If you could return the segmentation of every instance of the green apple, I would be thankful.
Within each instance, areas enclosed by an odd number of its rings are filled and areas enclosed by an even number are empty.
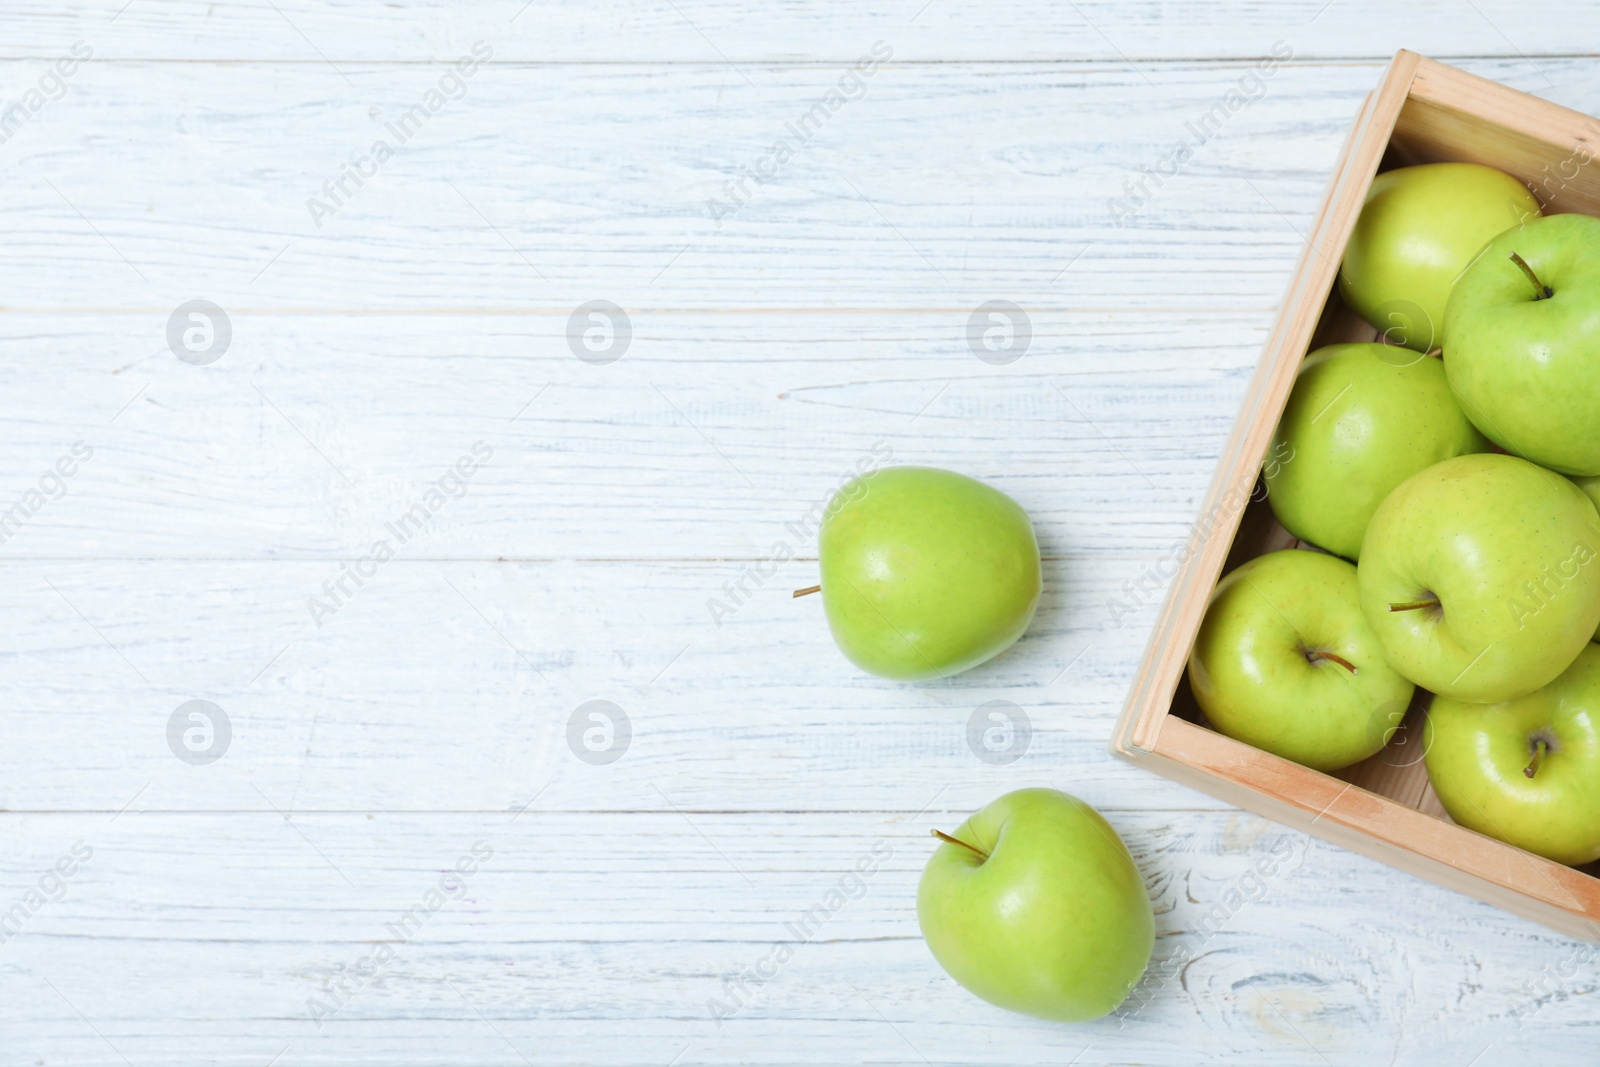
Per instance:
[[[1009,647],[1023,634],[1035,613],[1041,592],[1041,555],[1026,511],[1008,496],[972,478],[935,468],[905,466],[881,469],[846,483],[830,503],[818,538],[821,588],[831,633],[841,650],[857,667],[887,678],[915,680],[949,676],[982,663]]]
[[[1357,559],[1368,520],[1389,492],[1411,475],[1449,457],[1489,450],[1489,444],[1460,410],[1451,394],[1441,362],[1403,348],[1375,343],[1329,345],[1311,354],[1303,364],[1278,427],[1266,478],[1272,510],[1285,528],[1295,536],[1346,558]]]
[[[1386,663],[1377,637],[1364,619],[1357,599],[1357,567],[1332,555],[1291,548],[1256,557],[1227,574],[1215,589],[1189,658],[1189,678],[1196,700],[1212,727],[1230,737],[1318,770],[1336,770],[1371,756],[1383,747],[1402,719],[1415,687]]]
[[[1489,167],[1468,163],[1435,163],[1401,168],[1381,173],[1374,179],[1345,250],[1339,274],[1339,289],[1344,302],[1393,341],[1424,352],[1440,345],[1442,329],[1447,335],[1446,305],[1455,279],[1485,244],[1499,233],[1541,213],[1540,203],[1516,178]]]
[[[1483,703],[1515,699],[1546,685],[1570,665],[1600,623],[1600,519],[1587,497],[1572,482],[1519,458],[1486,452],[1447,460],[1416,474],[1394,490],[1373,515],[1363,543],[1357,579],[1362,610],[1381,640],[1388,663],[1415,683],[1442,696]]]
[[[1427,770],[1435,791],[1453,820],[1466,827],[1562,863],[1580,865],[1600,859],[1600,646],[1589,644],[1560,676],[1539,690],[1505,703],[1473,704],[1438,697],[1430,708],[1424,734]]]
[[[1538,219],[1496,237],[1463,273],[1451,295],[1445,318],[1445,365],[1450,385],[1467,416],[1502,449],[1553,470],[1572,475],[1600,475],[1600,218],[1566,213]]]
[[[1082,1021],[1105,1016],[1124,1001],[1146,969],[1154,944],[1154,917],[1144,882],[1124,843],[1103,817],[1085,802],[1057,790],[1030,787],[1003,795],[976,813],[943,840],[926,865],[917,890],[917,913],[923,937],[936,960],[955,981],[982,999],[1012,1011],[1056,1021]]]

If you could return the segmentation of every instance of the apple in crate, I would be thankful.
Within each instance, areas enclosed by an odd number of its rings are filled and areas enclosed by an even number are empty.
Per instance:
[[[1343,301],[1391,341],[1424,352],[1439,346],[1449,329],[1445,308],[1455,279],[1491,237],[1540,214],[1540,203],[1518,180],[1494,168],[1472,163],[1450,162],[1398,168],[1375,176],[1343,256],[1338,282]]]
[[[1391,665],[1416,684],[1444,697],[1479,703],[1500,702],[1526,695],[1557,678],[1574,660],[1600,624],[1600,517],[1591,501],[1570,481],[1515,456],[1487,453],[1454,458],[1432,466],[1402,483],[1379,507],[1366,531],[1358,570],[1359,602]]]
[[[1049,1020],[1080,1021],[1106,1016],[1124,1001],[1146,969],[1154,944],[1154,915],[1142,877],[1120,837],[1098,812],[1077,798],[1053,789],[1029,788],[1005,794],[973,815],[950,834],[934,831],[943,841],[931,857],[918,884],[917,913],[923,937],[936,960],[955,981],[982,999],[1009,1010]]]
[[[1545,687],[1508,703],[1474,704],[1438,697],[1430,708],[1424,734],[1427,769],[1437,795],[1456,823],[1562,863],[1580,865],[1600,859],[1600,646],[1588,644],[1567,670]]]
[[[1445,366],[1451,386],[1468,417],[1499,447],[1547,468],[1571,475],[1600,475],[1600,218],[1566,213],[1542,218],[1496,237],[1464,272],[1453,290],[1445,317]]]
[[[1446,458],[1489,450],[1489,444],[1462,412],[1451,393],[1442,363],[1402,347],[1373,343],[1327,345],[1308,356],[1301,367],[1277,431],[1272,454],[1276,459],[1264,474],[1271,508],[1282,525],[1297,537],[1346,558],[1356,559],[1368,521],[1384,498],[1406,478]]]
[[[1386,663],[1377,636],[1364,618],[1358,603],[1356,566],[1330,555],[1289,548],[1252,559],[1226,575],[1215,589],[1189,658],[1189,678],[1195,698],[1211,726],[1223,734],[1317,770],[1337,770],[1377,753],[1399,726],[1415,687]]]
[[[947,470],[903,465],[882,469],[846,483],[830,503],[819,534],[820,586],[830,629],[838,646],[855,665],[886,678],[913,680],[946,677],[978,665],[1005,650],[1023,634],[1036,611],[1042,587],[1039,548],[1027,513],[1007,495],[977,480]]]

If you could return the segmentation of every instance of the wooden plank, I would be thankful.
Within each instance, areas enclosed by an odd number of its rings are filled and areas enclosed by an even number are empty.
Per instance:
[[[607,368],[583,364],[555,337],[535,343],[529,333],[563,329],[565,318],[236,316],[235,353],[204,368],[149,349],[163,316],[0,315],[0,388],[13,402],[0,417],[0,482],[8,509],[79,439],[95,451],[66,486],[0,546],[5,558],[358,558],[479,440],[493,456],[404,546],[407,558],[704,559],[759,561],[781,541],[805,556],[818,507],[862,461],[934,464],[992,480],[1027,506],[1052,557],[1107,556],[1120,583],[1184,536],[1194,496],[1208,476],[1261,326],[1259,316],[1151,313],[1092,316],[1034,310],[1034,349],[1006,368],[980,362],[965,346],[966,313],[845,316],[638,315],[633,353]]]
[[[815,574],[815,562],[792,562],[733,598],[723,588],[746,568],[737,562],[683,560],[488,562],[399,559],[384,564],[329,613],[312,616],[306,602],[344,572],[338,561],[11,562],[0,567],[0,612],[15,634],[0,679],[7,742],[0,746],[0,809],[33,811],[260,810],[270,803],[298,810],[512,811],[540,793],[548,805],[623,810],[663,806],[649,781],[674,779],[673,802],[689,807],[767,810],[918,809],[944,790],[942,802],[976,809],[1007,783],[1052,777],[1099,805],[1142,809],[1216,805],[1103,758],[1103,744],[1138,647],[1109,621],[1103,604],[1132,568],[1048,562],[1040,615],[1021,643],[993,663],[944,682],[912,687],[865,676],[836,651],[817,601],[789,597]],[[186,766],[169,746],[168,723],[180,706],[198,698],[218,704],[231,723],[231,747],[214,765]],[[597,698],[617,703],[632,722],[622,761],[600,767],[579,760],[568,725],[579,706]],[[969,720],[990,700],[1010,700],[1031,728],[1012,764],[987,763],[969,746]],[[715,596],[730,609],[713,619],[706,602]]]
[[[437,0],[397,0],[376,13],[359,5],[283,0],[274,4],[217,6],[190,0],[155,3],[106,0],[61,9],[9,2],[2,13],[9,32],[3,54],[45,60],[82,37],[106,57],[184,60],[267,60],[319,66],[331,89],[345,88],[341,73],[360,85],[360,64],[376,62],[450,62],[477,40],[487,40],[508,62],[696,62],[725,64],[730,88],[742,87],[741,73],[760,83],[758,64],[851,61],[880,38],[907,57],[942,61],[1064,59],[1119,65],[1159,82],[1167,62],[1259,58],[1281,39],[1308,58],[1385,60],[1398,48],[1426,41],[1430,54],[1445,57],[1503,56],[1538,65],[1551,55],[1593,54],[1600,44],[1588,22],[1553,11],[1533,20],[1506,3],[1482,0],[1466,10],[1430,4],[1374,10],[1347,0],[1286,5],[1232,0],[1172,16],[1171,6],[1155,1],[1082,0],[1066,6],[1009,0],[986,5],[977,21],[969,10],[941,2],[855,4],[832,0],[791,8],[728,0],[698,0],[655,7],[608,0],[593,3],[502,1],[464,6]]]
[[[1280,297],[1359,99],[1379,76],[1379,64],[1282,66],[1259,99],[1222,122],[1205,118],[1235,90],[1237,67],[1180,67],[1155,91],[1124,70],[1065,71],[1048,63],[991,64],[974,73],[937,63],[881,71],[763,186],[744,176],[833,83],[814,68],[784,68],[756,99],[731,99],[713,68],[486,67],[359,189],[344,175],[433,84],[414,66],[377,67],[360,103],[337,98],[310,67],[128,63],[85,68],[68,93],[0,146],[8,196],[0,207],[12,264],[2,312],[48,307],[76,317],[125,308],[128,339],[149,339],[140,354],[160,353],[166,319],[181,302],[203,296],[239,319],[241,352],[258,314],[299,314],[309,332],[361,315],[359,328],[381,330],[381,315],[497,310],[520,317],[521,355],[568,355],[565,323],[579,303],[608,298],[639,318],[635,355],[643,355],[657,316],[692,315],[712,326],[728,314],[800,310],[866,322],[911,309],[941,323],[951,349],[965,352],[967,316],[992,298],[1094,320],[1132,310],[1256,314],[1262,324]],[[1570,59],[1544,65],[1562,80],[1554,100],[1581,108],[1600,100],[1600,74]],[[1473,70],[1527,88],[1550,89],[1519,61],[1481,60]],[[95,177],[108,150],[136,180],[104,184]],[[313,218],[308,201],[333,204],[324,183],[347,180],[337,212]],[[1153,181],[1181,143],[1193,152],[1177,175]],[[34,68],[10,61],[0,76],[24,81]],[[739,210],[714,219],[711,202]]]
[[[5,308],[132,309],[146,318],[158,351],[166,318],[180,302],[203,296],[245,321],[258,312],[343,316],[496,310],[527,317],[521,353],[567,355],[566,319],[579,304],[602,297],[638,316],[638,356],[658,313],[706,319],[747,310],[806,310],[866,321],[911,308],[947,324],[946,342],[962,352],[971,311],[992,298],[1094,318],[1130,309],[1263,312],[1275,303],[1358,95],[1369,86],[1377,66],[1281,67],[1255,102],[1229,113],[1238,68],[1183,67],[1155,91],[1124,69],[1065,70],[1048,63],[997,63],[973,71],[939,63],[880,70],[821,127],[806,118],[838,81],[830,70],[780,68],[759,93],[732,93],[720,68],[484,65],[403,145],[388,129],[432,90],[438,75],[407,64],[374,68],[359,100],[342,97],[314,67],[261,64],[128,63],[85,68],[68,93],[0,146],[9,195],[0,210],[15,271],[3,299]],[[96,167],[109,150],[137,181],[100,183]],[[1576,94],[1600,95],[1600,77],[1570,64]],[[1163,177],[1179,142],[1193,149],[1180,174]],[[32,65],[0,62],[0,76],[24,80]],[[397,153],[378,167],[373,147],[380,139]],[[376,173],[358,186],[348,176],[358,165]],[[794,154],[777,167],[777,143]],[[1105,130],[1118,130],[1111,156]]]

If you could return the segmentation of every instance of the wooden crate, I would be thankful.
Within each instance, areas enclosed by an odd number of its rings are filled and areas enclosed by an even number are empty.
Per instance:
[[[1303,357],[1324,343],[1377,339],[1378,333],[1343,305],[1335,289],[1337,268],[1370,184],[1378,171],[1423,162],[1469,161],[1500,168],[1528,184],[1549,211],[1600,214],[1600,121],[1406,51],[1400,51],[1357,117],[1226,446],[1111,742],[1113,753],[1194,788],[1579,938],[1600,942],[1600,865],[1575,870],[1458,826],[1449,819],[1431,789],[1421,757],[1421,707],[1414,706],[1389,747],[1367,761],[1330,776],[1208,730],[1188,686],[1184,668],[1211,593],[1220,575],[1257,554],[1296,543],[1275,521],[1257,479]]]

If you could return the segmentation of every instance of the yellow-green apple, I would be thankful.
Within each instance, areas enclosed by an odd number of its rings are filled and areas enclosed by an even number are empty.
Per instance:
[[[1484,244],[1501,232],[1540,214],[1540,203],[1517,179],[1490,167],[1468,163],[1436,163],[1400,168],[1376,175],[1346,248],[1339,274],[1339,290],[1346,303],[1390,340],[1424,352],[1440,345],[1441,329],[1447,334],[1446,306],[1453,282]]]
[[[1209,723],[1221,733],[1318,770],[1337,770],[1380,751],[1399,725],[1415,687],[1386,663],[1380,644],[1357,604],[1357,567],[1332,555],[1290,548],[1254,558],[1226,575],[1215,589],[1188,661],[1191,688]]]
[[[1039,548],[1027,513],[1011,498],[975,479],[937,468],[904,466],[881,469],[846,483],[830,503],[819,534],[821,589],[831,633],[841,650],[855,665],[882,677],[909,680],[943,677],[971,668],[1005,650],[1022,635],[1034,615],[1042,589]]]
[[[1424,734],[1427,769],[1435,790],[1450,816],[1459,824],[1562,863],[1580,865],[1600,859],[1600,647],[1590,643],[1561,675],[1541,689],[1507,702],[1480,705],[1437,697],[1430,708]]]
[[[1373,342],[1330,345],[1314,352],[1304,361],[1277,430],[1272,455],[1282,457],[1267,467],[1265,475],[1272,509],[1283,526],[1297,537],[1344,557],[1356,559],[1369,518],[1389,492],[1410,476],[1446,458],[1489,450],[1489,444],[1462,412],[1452,396],[1440,361],[1393,346]]]
[[[1009,1010],[1051,1020],[1080,1022],[1108,1014],[1124,1001],[1145,970],[1153,948],[1155,920],[1143,880],[1121,838],[1099,813],[1078,798],[1052,789],[1032,788],[1006,793],[970,817],[950,835],[934,831],[944,841],[931,856],[918,886],[917,911],[922,934],[935,959],[954,980],[978,997]]]
[[[1565,213],[1541,218],[1494,238],[1464,272],[1452,292],[1445,319],[1444,361],[1450,385],[1466,414],[1486,436],[1507,451],[1545,467],[1570,475],[1600,475],[1600,218]]]
[[[1480,703],[1507,701],[1544,687],[1570,665],[1600,622],[1600,515],[1574,483],[1515,456],[1485,453],[1448,459],[1415,475],[1395,489],[1373,515],[1364,540],[1357,574],[1362,611],[1380,639],[1388,662],[1413,682],[1439,695]]]

